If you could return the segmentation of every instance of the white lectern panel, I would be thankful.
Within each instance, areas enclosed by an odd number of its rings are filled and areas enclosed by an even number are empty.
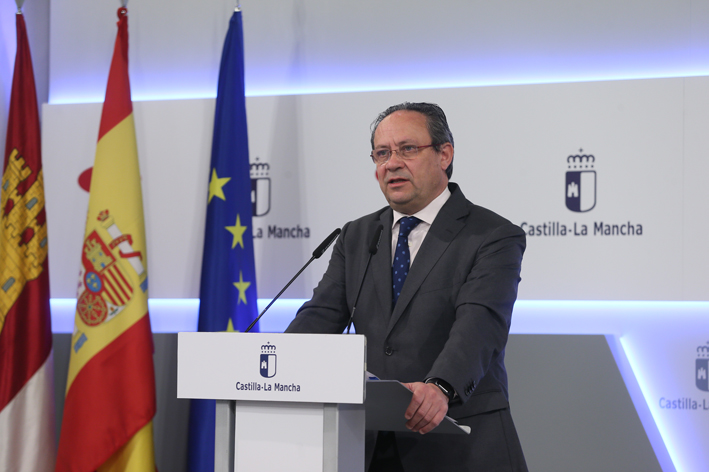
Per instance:
[[[177,398],[204,398],[202,399],[362,404],[364,400],[366,359],[366,339],[361,335],[285,334],[265,333],[199,333],[186,332],[178,334],[178,363]]]
[[[323,455],[324,433],[323,404],[241,402],[237,402],[236,408],[234,472],[266,470],[287,470],[291,472],[314,472],[323,470]]]

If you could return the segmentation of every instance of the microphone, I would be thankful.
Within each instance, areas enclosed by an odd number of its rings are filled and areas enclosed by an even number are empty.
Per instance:
[[[358,292],[354,302],[349,321],[347,327],[347,334],[349,334],[351,325],[353,321],[354,314],[356,309],[356,305],[360,296],[366,274],[371,261],[372,256],[376,254],[380,243],[383,230],[383,225],[378,225],[373,234],[373,237],[370,243],[369,248],[369,255],[362,278],[360,284]]]
[[[249,332],[271,306],[283,293],[292,283],[305,269],[313,260],[320,258],[327,249],[337,238],[341,231],[341,229],[337,228],[314,250],[312,256],[308,261],[295,275],[279,293],[273,299],[264,309],[259,315],[248,327],[244,332]]]
[[[313,251],[311,260],[306,263],[306,267],[312,260],[320,258],[328,248],[335,240],[341,232],[341,228],[337,228]]]

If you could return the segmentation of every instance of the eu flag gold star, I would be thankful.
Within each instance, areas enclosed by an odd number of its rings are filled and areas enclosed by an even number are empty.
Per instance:
[[[236,223],[234,226],[228,226],[224,228],[233,234],[232,250],[237,246],[235,245],[239,244],[243,250],[244,247],[243,240],[243,235],[247,228],[248,227],[240,225],[240,219],[239,214],[237,214]]]
[[[243,281],[242,273],[240,270],[239,278],[239,282],[232,283],[239,291],[239,298],[237,304],[242,302],[247,305],[246,291],[252,283]]]
[[[233,323],[231,316],[228,320],[228,324],[226,330],[226,332],[234,332],[236,331],[233,324]]]
[[[226,177],[224,178],[220,178],[217,176],[216,169],[213,169],[211,179],[209,185],[209,192],[208,203],[210,203],[212,198],[215,196],[225,201],[225,196],[223,192],[223,187],[231,178]]]

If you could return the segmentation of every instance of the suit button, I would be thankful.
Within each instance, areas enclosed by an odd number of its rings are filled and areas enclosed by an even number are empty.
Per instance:
[[[391,356],[393,353],[393,349],[389,346],[387,346],[385,350],[385,354],[388,356]]]

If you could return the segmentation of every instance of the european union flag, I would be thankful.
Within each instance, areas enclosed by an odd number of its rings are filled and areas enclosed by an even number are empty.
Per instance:
[[[198,331],[244,331],[257,316],[257,298],[253,242],[251,188],[245,100],[242,17],[239,10],[231,18],[222,54],[217,95],[209,183],[206,224],[201,280]],[[188,465],[191,472],[214,470],[215,404],[214,400],[192,400],[190,414]],[[258,324],[253,330],[258,332]]]

